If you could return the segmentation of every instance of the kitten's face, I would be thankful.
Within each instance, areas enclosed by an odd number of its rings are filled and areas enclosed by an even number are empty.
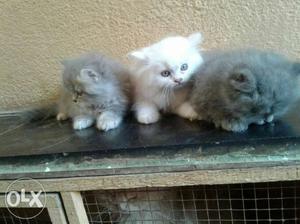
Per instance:
[[[97,72],[93,69],[86,68],[82,69],[78,72],[74,71],[65,70],[63,77],[64,77],[64,87],[73,94],[73,99],[75,102],[79,100],[83,97],[88,96],[95,95],[99,94],[99,89],[103,87],[105,82],[106,84],[108,81],[105,76],[104,73]]]
[[[273,113],[274,97],[274,91],[271,86],[266,83],[261,82],[255,78],[254,71],[249,68],[242,68],[234,69],[228,73],[226,84],[222,87],[225,94],[224,97],[226,101],[234,116],[239,117],[243,117],[249,120],[249,122],[254,122],[260,120],[264,120]]]
[[[138,61],[140,66],[144,68],[144,74],[149,79],[152,84],[162,87],[172,87],[179,86],[190,80],[196,69],[202,64],[203,60],[198,50],[198,46],[201,41],[201,34],[197,33],[186,38],[184,37],[172,37],[166,38],[157,43],[150,46],[134,52],[130,54],[136,61]]]

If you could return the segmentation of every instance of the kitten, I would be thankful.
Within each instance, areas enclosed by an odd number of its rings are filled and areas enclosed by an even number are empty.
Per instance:
[[[190,204],[194,204],[192,201],[186,202],[177,188],[165,190],[119,191],[110,191],[103,193],[94,192],[94,196],[98,204],[111,214],[109,216],[114,220],[106,220],[114,223],[125,224],[159,223],[174,224],[180,223],[195,224],[197,219],[196,208]],[[96,217],[96,221],[101,220],[101,217]]]
[[[106,220],[113,223],[128,224],[133,223],[137,224],[142,223],[152,223],[156,221],[170,224],[174,224],[174,216],[172,213],[173,209],[173,201],[176,197],[176,192],[158,191],[108,191],[104,193],[99,194],[96,190],[93,194],[97,203],[108,213],[112,220]],[[95,217],[96,221],[101,221],[102,217]]]
[[[262,124],[266,122],[270,122],[281,117],[295,102],[299,97],[299,84],[300,64],[292,62],[282,56],[272,53],[264,52],[256,50],[234,50],[236,51],[215,52],[211,52],[204,56],[204,63],[195,77],[195,84],[192,92],[190,101],[193,107],[199,115],[200,119],[212,121],[216,127],[221,127],[226,130],[238,132],[246,130],[251,123]]]
[[[106,131],[117,127],[121,122],[128,105],[128,97],[126,88],[128,76],[126,69],[122,65],[111,59],[103,55],[94,53],[90,53],[73,59],[66,60],[63,62],[64,68],[63,75],[63,83],[61,95],[58,108],[57,120],[64,120],[70,117],[73,121],[73,128],[77,130],[83,129],[92,126],[95,122],[98,129]]]
[[[119,205],[121,210],[123,214],[128,214],[122,217],[119,222],[121,224],[133,224],[131,223],[140,224],[147,223],[151,224],[156,222],[159,223],[163,223],[172,224],[176,223],[174,220],[174,216],[172,212],[173,205],[172,200],[174,200],[176,193],[172,192],[148,191],[150,192],[125,192],[121,194],[122,201]]]
[[[159,111],[169,112],[177,114],[185,118],[192,119],[196,118],[196,114],[191,106],[186,100],[191,87],[190,79],[196,70],[202,63],[202,58],[197,46],[202,42],[202,37],[200,33],[196,33],[186,37],[178,36],[166,38],[152,45],[130,53],[129,57],[133,62],[131,79],[134,87],[134,95],[135,101],[134,108],[137,120],[141,123],[146,124],[154,123],[158,121],[160,116]]]

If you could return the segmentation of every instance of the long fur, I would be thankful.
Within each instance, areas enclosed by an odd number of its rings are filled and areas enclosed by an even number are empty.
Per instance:
[[[91,53],[73,59],[65,60],[63,63],[64,67],[63,76],[63,83],[61,91],[61,96],[59,102],[59,112],[57,116],[57,120],[63,120],[72,117],[74,129],[81,129],[86,128],[94,124],[95,120],[98,129],[106,131],[117,127],[121,122],[127,109],[129,101],[128,96],[129,87],[128,72],[121,64],[101,54],[95,53]]]
[[[160,223],[173,224],[181,223],[192,224],[197,223],[197,212],[195,206],[195,202],[191,201],[192,196],[192,192],[185,192],[185,194],[181,194],[180,190],[176,189],[143,191],[122,191],[118,192],[114,191],[99,194],[95,191],[95,198],[97,202],[112,214],[118,214],[116,220],[110,220],[108,221],[124,224]]]
[[[253,49],[241,49],[243,50],[223,51],[212,51],[203,56],[205,62],[196,75],[194,88],[192,92],[191,103],[201,119],[211,121],[218,127],[231,131],[245,131],[251,123],[262,124],[266,122],[270,122],[281,117],[287,111],[288,111],[299,97],[299,63],[295,63],[280,55]]]
[[[174,113],[186,118],[193,119],[195,114],[190,106],[185,103],[189,92],[191,88],[190,80],[196,70],[202,63],[202,58],[198,48],[198,46],[202,40],[201,33],[196,33],[186,37],[178,36],[166,38],[150,46],[132,52],[128,55],[132,62],[132,74],[131,78],[134,89],[134,99],[135,101],[134,108],[137,120],[141,123],[147,124],[157,122],[160,116],[159,112],[161,111]],[[167,76],[161,75],[166,71],[170,74]],[[184,65],[186,69],[182,69]]]

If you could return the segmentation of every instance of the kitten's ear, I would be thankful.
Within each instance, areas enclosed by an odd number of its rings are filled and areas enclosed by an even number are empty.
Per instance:
[[[230,83],[236,90],[246,93],[250,93],[254,91],[256,87],[256,82],[255,78],[249,69],[241,69],[232,73],[229,77]]]
[[[94,69],[90,69],[84,68],[86,69],[81,69],[80,74],[81,77],[83,78],[87,78],[91,79],[95,81],[98,81],[100,77],[100,74],[93,70]]]
[[[196,47],[202,42],[203,38],[201,33],[199,31],[198,33],[194,33],[188,36],[188,39],[191,44],[195,47]]]
[[[146,55],[144,50],[138,50],[136,51],[135,51],[128,53],[127,57],[131,60],[139,61],[143,62],[147,60],[148,59]]]

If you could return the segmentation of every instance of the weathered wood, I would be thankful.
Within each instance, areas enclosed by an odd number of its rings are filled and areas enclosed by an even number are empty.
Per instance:
[[[110,153],[73,154],[56,156],[52,155],[41,156],[6,158],[0,158],[0,179],[4,180],[9,179],[13,180],[26,176],[38,179],[59,178],[103,176],[137,174],[141,174],[175,172],[183,172],[201,170],[210,170],[215,169],[219,170],[228,169],[236,169],[245,168],[287,166],[300,165],[300,147],[299,143],[291,143],[287,143],[248,145],[237,145],[208,147],[176,149],[165,148],[160,150],[139,150],[134,153],[129,150],[119,153],[110,154]]]
[[[47,206],[48,211],[52,224],[68,224],[67,219],[65,215],[64,209],[60,198],[58,195],[59,194],[52,194],[56,196],[54,197],[49,201],[49,200],[46,202],[50,204],[46,204]],[[47,194],[47,198],[48,200],[48,196]]]
[[[49,216],[51,220],[52,224],[67,224],[67,220],[64,211],[59,195],[56,193],[48,193],[46,196],[46,205],[44,209],[47,209]],[[34,205],[31,207],[29,207],[28,203],[20,203],[16,208],[37,208],[36,204],[32,204]],[[5,199],[5,195],[0,195],[0,207],[6,207]],[[44,200],[44,196],[40,196],[39,198],[40,200]]]
[[[61,194],[63,201],[66,213],[70,224],[88,224],[88,220],[86,212],[84,206],[82,198],[80,192],[62,192]]]
[[[210,184],[223,184],[242,183],[265,182],[299,180],[300,178],[300,165],[295,165],[291,166],[262,167],[252,168],[230,169],[202,170],[184,172],[156,173],[148,174],[126,175],[103,176],[75,178],[47,179],[39,179],[40,183],[44,186],[45,190],[49,192],[79,191],[109,189],[123,189],[145,187],[160,187],[185,186]],[[0,183],[0,192],[4,192],[11,181],[3,180]],[[38,190],[35,185],[26,186],[30,190]],[[15,185],[15,189],[21,189],[25,185]]]

